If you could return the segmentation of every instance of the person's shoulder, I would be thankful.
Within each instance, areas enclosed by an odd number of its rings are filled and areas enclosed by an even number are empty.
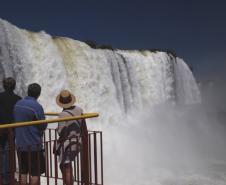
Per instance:
[[[43,110],[43,106],[40,104],[42,103],[40,103],[36,100],[35,102],[34,100],[34,105],[38,108]]]
[[[14,106],[14,108],[15,110],[19,108],[19,110],[21,106],[25,106],[26,104],[24,101],[24,99],[20,99],[17,101],[16,102]]]
[[[15,103],[18,104],[24,103],[25,100],[22,98],[21,98]]]
[[[83,109],[81,107],[77,106],[76,105],[75,109],[80,111],[83,112]]]
[[[16,94],[13,95],[19,100],[23,98],[22,97]]]
[[[27,104],[31,105],[32,106],[36,106],[40,107],[41,105],[35,98],[27,96],[27,97],[24,98],[24,101],[28,103]]]
[[[18,101],[17,100],[17,104],[26,106],[31,107],[36,107],[40,105],[35,101],[33,101],[33,100],[26,97],[24,98],[23,98]]]
[[[5,94],[4,92],[0,92],[0,99],[4,98]]]
[[[58,116],[60,118],[69,116],[67,115],[69,114],[65,111],[61,111],[63,112],[60,112]]]
[[[78,116],[82,114],[83,114],[83,109],[81,107],[77,106],[75,106],[73,110],[72,109],[73,114]]]
[[[5,98],[7,96],[7,92],[6,91],[2,91],[1,93],[0,91],[0,98]]]
[[[19,95],[15,94],[13,94],[13,99],[16,101],[18,101],[22,99]]]

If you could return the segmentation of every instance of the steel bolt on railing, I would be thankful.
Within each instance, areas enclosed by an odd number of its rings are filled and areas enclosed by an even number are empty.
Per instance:
[[[81,185],[103,185],[103,155],[102,132],[100,131],[91,131],[87,132],[83,132],[81,137],[82,141],[82,149],[75,159],[72,163],[72,172],[74,184]],[[21,174],[21,169],[18,168],[18,165],[21,161],[21,154],[14,144],[12,128],[23,126],[28,126],[42,124],[55,123],[61,121],[81,119],[84,119],[98,116],[98,114],[93,113],[91,114],[85,114],[81,116],[73,117],[69,117],[57,119],[53,119],[30,122],[17,123],[7,124],[0,125],[0,129],[8,129],[10,134],[9,141],[8,140],[9,145],[7,149],[0,149],[0,185],[3,185],[3,178],[5,174],[2,173],[2,160],[3,154],[8,151],[8,156],[10,160],[8,161],[9,165],[8,175],[10,176],[10,185],[14,185],[21,184],[20,180]],[[63,178],[59,166],[59,160],[57,156],[53,152],[53,147],[57,145],[58,135],[56,129],[47,129],[44,134],[43,139],[43,143],[45,154],[44,158],[45,162],[45,173],[41,175],[40,179],[41,184],[54,185],[63,184]],[[38,165],[37,168],[38,172],[41,167],[39,161],[42,159],[39,153],[36,157]],[[31,162],[35,162],[30,160],[29,159],[28,163],[29,173],[31,170]],[[31,146],[27,146],[30,148],[29,156],[28,158],[30,159],[34,156],[31,156]],[[31,177],[29,174],[29,182],[31,182]],[[58,115],[55,113],[49,114],[50,115]]]

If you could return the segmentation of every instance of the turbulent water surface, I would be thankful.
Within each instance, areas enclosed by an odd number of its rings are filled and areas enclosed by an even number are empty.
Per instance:
[[[61,89],[68,88],[76,95],[77,103],[87,112],[100,112],[100,118],[88,123],[89,128],[100,129],[104,131],[105,179],[105,184],[148,184],[177,185],[205,184],[209,185],[216,184],[226,184],[226,171],[224,159],[221,155],[224,151],[224,146],[220,144],[221,152],[213,153],[219,148],[208,147],[206,142],[207,138],[211,138],[212,144],[221,143],[222,137],[214,137],[218,130],[209,133],[209,125],[203,124],[202,120],[206,122],[204,112],[197,116],[197,111],[192,111],[200,101],[200,92],[191,71],[183,60],[163,52],[116,50],[110,50],[92,49],[85,43],[67,38],[57,37],[52,37],[44,32],[35,33],[20,29],[0,19],[0,80],[4,77],[13,76],[17,81],[17,92],[22,96],[26,95],[26,88],[29,83],[38,82],[42,87],[42,93],[40,100],[46,111],[59,111],[55,104],[55,98]],[[202,160],[204,150],[211,154]]]

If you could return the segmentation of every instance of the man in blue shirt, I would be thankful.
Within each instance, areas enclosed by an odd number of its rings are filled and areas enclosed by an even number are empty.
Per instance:
[[[41,125],[35,126],[17,127],[15,130],[16,141],[16,145],[18,152],[19,165],[21,176],[21,185],[27,185],[27,178],[28,172],[31,176],[31,185],[36,185],[40,184],[40,175],[45,172],[45,161],[43,152],[42,141],[42,134],[47,127],[46,123]],[[43,107],[37,102],[37,100],[41,93],[41,87],[38,83],[33,83],[28,86],[28,96],[21,100],[17,102],[14,108],[14,117],[16,122],[20,122],[40,120],[44,120],[45,118]]]

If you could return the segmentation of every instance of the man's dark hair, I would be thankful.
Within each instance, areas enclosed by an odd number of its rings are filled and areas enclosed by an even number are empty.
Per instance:
[[[41,86],[40,85],[36,83],[33,83],[29,85],[28,88],[28,96],[29,96],[33,97],[37,99],[40,95],[41,93]]]
[[[16,80],[15,82],[14,78],[10,77],[6,78],[4,78],[3,81],[3,86],[6,91],[13,91],[14,90],[16,85]]]

